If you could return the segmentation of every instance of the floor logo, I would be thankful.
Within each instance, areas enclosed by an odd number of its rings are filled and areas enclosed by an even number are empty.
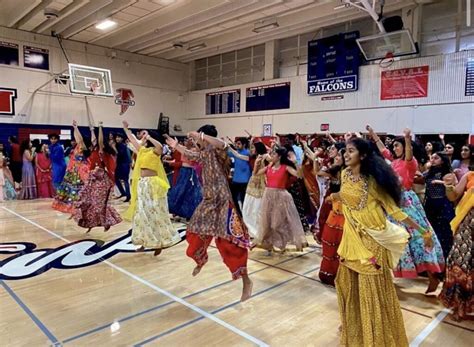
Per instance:
[[[10,257],[0,262],[0,280],[18,280],[37,276],[53,268],[58,269],[72,269],[90,266],[104,261],[119,253],[126,253],[135,252],[136,247],[131,243],[131,230],[126,234],[108,243],[98,240],[89,239],[73,242],[54,249],[36,249],[36,244],[27,242],[0,243],[0,254],[15,254]],[[178,227],[178,231],[181,237],[181,241],[185,239],[185,227]]]

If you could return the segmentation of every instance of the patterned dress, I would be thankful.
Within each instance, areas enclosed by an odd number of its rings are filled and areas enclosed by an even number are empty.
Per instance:
[[[55,191],[52,182],[51,164],[51,160],[47,157],[45,153],[40,152],[36,154],[36,178],[38,194],[38,198],[51,198],[55,196]]]
[[[109,203],[110,195],[114,185],[113,174],[115,168],[114,159],[111,155],[106,153],[99,154],[97,150],[91,156],[91,164],[89,176],[80,192],[78,201],[74,203],[74,209],[73,216],[78,225],[84,228],[90,228],[102,226],[107,230],[112,226],[122,221],[118,213]]]
[[[473,280],[474,281],[472,252],[473,248],[472,238],[472,234],[474,230],[474,172],[471,171],[467,177],[466,191],[456,210],[456,217],[451,224],[452,228],[455,232],[453,246],[447,258],[446,276],[440,298],[441,302],[447,307],[453,310],[454,315],[462,319],[467,319],[474,314]]]
[[[245,199],[244,200],[242,211],[243,219],[248,229],[250,236],[257,239],[260,231],[261,201],[265,188],[265,175],[252,175],[247,186]],[[265,164],[263,160],[257,164],[257,166],[253,171],[257,171],[263,168]]]
[[[23,154],[22,177],[22,188],[18,198],[23,200],[32,199],[37,199],[37,189],[35,176],[35,172],[33,166],[32,161],[27,159],[27,150]]]
[[[386,194],[382,188],[378,186],[374,179],[361,176],[357,178],[353,177],[350,169],[345,169],[342,173],[342,182],[340,194],[342,201],[345,220],[343,236],[338,251],[341,260],[336,279],[336,286],[342,327],[340,344],[346,346],[374,346],[397,347],[409,346],[407,338],[400,306],[392,279],[391,269],[401,255],[407,244],[409,235],[404,229],[386,220],[385,211],[396,220],[401,221],[408,217],[396,205],[392,198]]]

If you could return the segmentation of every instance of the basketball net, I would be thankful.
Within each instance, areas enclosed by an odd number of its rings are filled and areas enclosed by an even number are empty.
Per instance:
[[[392,52],[387,52],[384,58],[380,61],[379,66],[382,68],[387,68],[391,66],[394,62],[394,56]]]
[[[93,94],[94,95],[98,95],[100,91],[101,85],[100,83],[93,81],[90,85],[90,89]]]

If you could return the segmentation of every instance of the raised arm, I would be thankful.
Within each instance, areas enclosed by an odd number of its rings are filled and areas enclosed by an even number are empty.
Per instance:
[[[124,120],[122,123],[123,125],[124,130],[127,136],[127,137],[132,145],[136,150],[137,151],[140,149],[141,145],[137,139],[128,128],[129,126],[128,122]]]
[[[229,146],[229,151],[237,158],[245,161],[249,161],[249,156],[243,155],[237,152],[234,148],[230,147]]]
[[[332,136],[328,130],[325,134],[328,140],[333,144],[335,144],[337,142]]]
[[[91,142],[94,147],[98,145],[97,138],[95,133],[95,129],[93,125],[90,125],[89,130],[90,128],[91,136]]]
[[[163,151],[163,147],[161,143],[157,140],[153,138],[149,135],[146,135],[145,139],[153,144],[155,148],[154,151],[157,155],[161,155]]]
[[[74,119],[73,122],[73,127],[74,131],[73,131],[76,142],[79,147],[85,150],[86,149],[85,146],[83,138],[78,128],[77,123]]]
[[[200,156],[200,152],[197,152],[189,150],[184,146],[179,144],[178,140],[176,138],[172,138],[168,135],[166,134],[164,135],[167,145],[176,150],[180,153],[185,156],[189,159],[194,161],[198,160]]]
[[[411,130],[407,128],[404,129],[405,147],[405,161],[411,161],[413,158],[413,152],[411,138]]]
[[[98,140],[99,150],[102,152],[104,148],[104,142],[103,129],[102,127],[103,123],[101,122],[98,123],[99,127],[99,131]]]
[[[188,137],[191,137],[197,140],[200,139],[208,143],[214,147],[221,149],[223,149],[227,147],[227,143],[224,141],[218,138],[204,134],[202,131],[201,133],[195,132],[190,132],[189,134],[188,132]]]
[[[375,141],[376,145],[380,152],[381,153],[383,153],[386,148],[382,141],[381,141],[379,137],[375,132],[373,128],[369,125],[367,125],[366,128],[368,132],[370,137]]]

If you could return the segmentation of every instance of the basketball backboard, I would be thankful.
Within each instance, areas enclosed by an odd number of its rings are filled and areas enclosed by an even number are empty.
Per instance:
[[[110,70],[89,66],[74,64],[69,64],[70,86],[71,93],[76,94],[81,94],[98,96],[113,97],[114,95],[112,85],[111,74]]]
[[[419,53],[417,44],[415,43],[409,30],[406,29],[387,33],[382,33],[366,37],[356,39],[358,45],[366,60],[369,61],[384,59],[388,57],[395,57],[415,54]]]

